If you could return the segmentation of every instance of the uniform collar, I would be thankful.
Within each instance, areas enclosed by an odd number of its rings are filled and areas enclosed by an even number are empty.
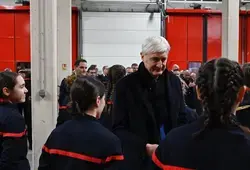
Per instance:
[[[83,114],[85,115],[81,114],[78,114],[74,116],[74,119],[84,119],[97,121],[97,118],[93,116],[87,115],[89,114]]]

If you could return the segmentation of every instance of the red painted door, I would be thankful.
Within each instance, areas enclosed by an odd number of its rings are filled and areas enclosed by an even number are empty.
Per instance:
[[[203,20],[202,16],[195,16],[192,15],[188,16],[188,25],[187,32],[188,30],[187,37],[187,52],[188,62],[192,62],[196,61],[198,62],[202,62],[203,54]]]
[[[15,14],[15,50],[16,62],[30,62],[30,22],[30,18],[29,11],[24,11],[18,12],[18,10]]]
[[[0,49],[1,47],[0,54],[0,71],[4,70],[5,68],[9,68],[13,70],[14,70],[14,29],[14,14],[12,13],[7,12],[3,11],[0,11],[0,20],[2,24],[0,27]]]
[[[248,14],[246,21],[246,25],[247,29],[246,32],[247,30],[246,35],[246,62],[250,62],[250,30],[249,32],[250,24],[250,15]]]
[[[220,58],[221,56],[221,49],[222,43],[221,45],[222,27],[222,22],[221,15],[210,15],[208,18],[208,29],[207,27],[208,33],[207,31],[208,39],[208,45],[207,50],[208,54],[207,55],[207,59],[208,61],[215,58]]]
[[[74,64],[78,57],[78,12],[77,10],[73,10],[72,13],[72,69],[74,69]]]
[[[186,69],[187,67],[187,43],[188,43],[187,39],[187,35],[188,21],[187,16],[179,16],[171,15],[173,16],[169,16],[166,20],[166,37],[170,44],[171,48],[168,59],[168,68],[171,69],[174,64],[178,64],[180,67],[180,69]]]
[[[242,28],[244,27],[242,27],[244,20],[243,22],[243,18],[244,17],[240,16],[239,21],[239,46],[238,59],[239,63],[243,63],[241,62],[244,61],[245,56],[244,58],[244,48],[242,42],[245,37],[243,37],[243,32]]]

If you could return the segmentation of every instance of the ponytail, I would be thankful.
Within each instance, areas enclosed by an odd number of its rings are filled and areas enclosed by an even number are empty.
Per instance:
[[[72,115],[74,116],[82,114],[84,114],[84,112],[81,112],[81,110],[79,106],[78,102],[74,101],[71,103]]]

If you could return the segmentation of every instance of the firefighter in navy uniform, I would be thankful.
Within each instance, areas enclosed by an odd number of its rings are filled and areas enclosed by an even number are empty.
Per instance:
[[[70,92],[70,88],[72,83],[77,76],[78,75],[86,75],[87,73],[87,61],[83,59],[78,59],[74,64],[74,69],[73,73],[62,80],[60,87],[59,97],[58,101],[59,105],[59,110],[56,127],[71,119],[72,118],[69,112],[70,108],[69,109],[68,104],[70,100],[69,94]]]
[[[78,170],[82,169],[87,170],[119,170],[122,165],[123,156],[120,142],[118,138],[107,129],[102,126],[98,121],[105,106],[105,86],[99,81],[91,77],[83,77],[81,76],[76,79],[73,84],[70,92],[72,103],[72,110],[74,114],[74,118],[57,127],[50,135],[43,148],[41,158],[40,156],[39,170]]]
[[[110,67],[108,77],[109,81],[107,90],[106,95],[106,105],[105,107],[102,115],[100,121],[103,126],[110,130],[112,130],[112,118],[113,102],[113,94],[115,90],[116,84],[118,81],[126,75],[126,71],[124,67],[121,65],[112,65],[114,66]]]
[[[219,59],[210,61],[200,68],[196,84],[198,96],[202,103],[204,110],[204,115],[197,121],[179,128],[174,129],[170,131],[165,140],[161,142],[158,148],[154,151],[155,145],[147,146],[149,154],[153,153],[152,159],[157,166],[162,169],[177,169],[181,170],[188,169],[211,170],[250,170],[250,163],[249,159],[250,155],[250,142],[248,133],[237,120],[235,115],[236,109],[243,98],[245,93],[244,80],[244,75],[238,63],[229,60],[225,58],[221,58]]]
[[[25,95],[27,92],[24,79],[16,73],[10,72],[0,72],[0,89],[1,87],[0,96],[0,155],[0,170],[29,170],[30,168],[29,163],[26,157],[27,155],[27,141],[26,134],[25,123],[24,119],[20,113],[18,108],[17,103],[21,103],[25,102]]]

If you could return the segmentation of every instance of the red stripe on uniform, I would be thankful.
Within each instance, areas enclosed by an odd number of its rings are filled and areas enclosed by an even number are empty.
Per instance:
[[[94,163],[100,164],[109,162],[113,160],[119,160],[119,161],[124,159],[124,156],[122,155],[120,155],[110,156],[105,159],[106,160],[102,159],[93,157],[82,154],[77,153],[73,152],[66,151],[58,149],[50,149],[45,146],[43,146],[43,150],[48,153],[50,154],[54,154],[64,156],[73,158],[82,160]]]
[[[25,132],[17,133],[12,133],[0,132],[0,135],[4,137],[14,137],[18,138],[22,137],[26,135],[26,130],[23,131]]]
[[[118,161],[124,160],[124,156],[122,155],[117,155],[115,156],[110,156],[106,158],[105,162],[109,162],[113,160],[120,160]]]
[[[108,105],[113,105],[113,101],[109,100],[107,102]]]
[[[59,109],[62,110],[70,108],[67,106],[60,106]]]
[[[160,168],[164,170],[193,170],[191,169],[180,167],[175,166],[165,165],[158,159],[155,153],[155,151],[152,156],[152,159],[155,164]]]

